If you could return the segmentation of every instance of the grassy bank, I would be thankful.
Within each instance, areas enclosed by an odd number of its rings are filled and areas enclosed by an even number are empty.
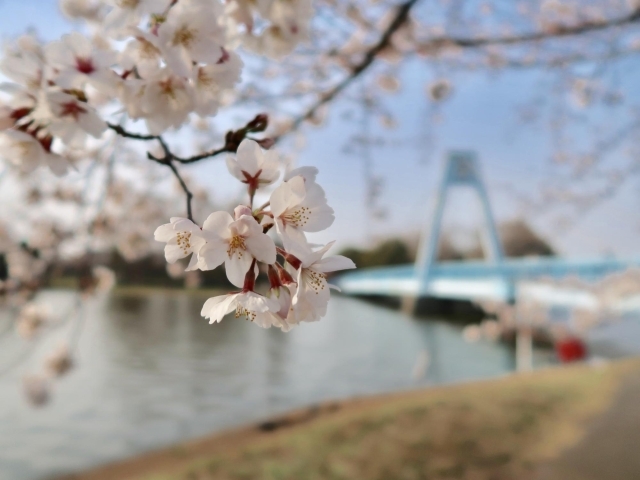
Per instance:
[[[513,376],[491,381],[334,403],[294,413],[282,418],[177,446],[73,477],[80,480],[127,479],[166,480],[245,479],[294,480],[355,479],[359,480],[444,479],[461,478],[473,480],[525,479],[534,478],[537,468],[579,440],[592,419],[608,409],[624,379],[638,376],[640,363],[636,359],[598,367],[579,366],[551,369],[528,375]]]

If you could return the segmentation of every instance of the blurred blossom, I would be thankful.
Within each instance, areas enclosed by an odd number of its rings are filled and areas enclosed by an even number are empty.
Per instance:
[[[44,376],[36,374],[28,374],[23,379],[23,390],[26,397],[30,404],[36,407],[44,406],[50,399],[50,388],[51,388],[49,380]]]
[[[73,367],[73,362],[69,348],[66,344],[61,344],[46,357],[45,362],[45,369],[52,377],[60,377],[67,373]]]
[[[427,90],[429,97],[434,101],[440,101],[444,100],[449,97],[452,91],[452,86],[448,80],[444,79],[440,79],[435,81],[428,85]]]
[[[484,338],[491,341],[495,341],[499,339],[502,332],[501,326],[496,320],[490,319],[486,319],[481,322],[480,327],[482,334]]]
[[[48,313],[44,307],[33,303],[29,303],[22,308],[16,320],[16,330],[19,336],[25,339],[30,339],[34,337],[45,323],[48,321],[49,317]]]
[[[467,325],[462,331],[462,335],[465,341],[469,343],[473,343],[477,342],[481,339],[482,335],[482,331],[478,325],[472,325]]]
[[[400,83],[399,79],[395,76],[388,74],[378,76],[377,81],[378,86],[384,90],[390,92],[397,92],[400,88]]]

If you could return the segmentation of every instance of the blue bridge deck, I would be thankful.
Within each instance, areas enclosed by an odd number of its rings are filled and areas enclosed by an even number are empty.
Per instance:
[[[482,299],[507,300],[511,294],[514,284],[523,280],[539,280],[543,278],[562,278],[577,276],[586,281],[595,281],[609,274],[625,270],[631,267],[640,267],[640,259],[629,260],[611,259],[583,260],[572,260],[547,257],[539,258],[509,259],[500,262],[490,263],[482,261],[446,262],[432,264],[425,275],[420,274],[419,269],[413,265],[403,265],[390,267],[363,269],[341,275],[334,281],[343,292],[349,294],[395,296],[419,296],[465,300]]]

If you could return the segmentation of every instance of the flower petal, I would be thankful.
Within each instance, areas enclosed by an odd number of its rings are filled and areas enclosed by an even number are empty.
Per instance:
[[[256,260],[269,264],[275,263],[276,259],[276,248],[272,239],[267,235],[261,232],[260,234],[249,237],[245,239],[245,244],[247,249]]]
[[[350,259],[346,257],[339,255],[335,255],[324,258],[313,264],[313,269],[319,272],[324,273],[347,269],[351,269],[356,268],[355,263]]]
[[[175,231],[172,224],[165,224],[160,226],[155,230],[154,235],[154,240],[162,242],[166,242],[177,234]]]
[[[202,316],[210,319],[209,323],[211,324],[216,322],[220,322],[225,315],[231,312],[234,308],[234,302],[237,298],[239,294],[231,294],[229,295],[225,295],[209,298],[205,303],[201,311]]]
[[[227,253],[227,244],[221,240],[212,240],[202,246],[197,253],[198,259],[198,268],[204,271],[215,269],[220,265],[228,258]]]
[[[244,139],[240,144],[238,148],[236,157],[239,168],[252,176],[255,176],[261,168],[263,161],[263,154],[258,143],[250,139]]]
[[[226,163],[229,173],[236,178],[242,181],[246,179],[242,173],[241,169],[236,160],[232,156],[227,156]]]
[[[252,256],[246,253],[241,256],[235,254],[231,257],[227,257],[225,261],[225,266],[227,277],[232,284],[240,288],[242,288],[244,284],[244,280],[253,260]]]
[[[229,225],[234,221],[232,217],[228,212],[222,211],[218,211],[210,214],[203,224],[203,230],[213,233],[222,238],[229,238],[230,234],[229,229]]]
[[[175,263],[178,259],[185,258],[190,252],[184,254],[184,250],[180,246],[173,244],[167,244],[165,247],[165,258],[168,263]]]

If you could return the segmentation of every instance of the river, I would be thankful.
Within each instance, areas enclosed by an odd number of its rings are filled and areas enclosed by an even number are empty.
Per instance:
[[[37,410],[24,401],[20,387],[21,376],[40,367],[44,348],[38,348],[25,364],[0,377],[0,480],[30,480],[47,478],[128,457],[137,453],[245,423],[327,399],[335,399],[492,377],[511,372],[514,364],[512,351],[504,345],[485,342],[470,344],[461,339],[460,328],[436,319],[416,321],[400,313],[358,300],[339,296],[332,299],[327,317],[318,323],[306,324],[286,334],[274,329],[264,330],[245,321],[226,318],[221,324],[209,325],[199,315],[205,296],[194,294],[161,291],[136,295],[120,293],[88,302],[84,311],[85,323],[77,352],[78,367],[56,383],[51,403]],[[60,312],[69,311],[74,301],[69,291],[49,291],[41,299]],[[4,360],[25,347],[14,338],[9,349],[4,338]],[[535,352],[538,365],[551,362],[548,353]],[[416,364],[428,364],[424,375],[416,375]]]

